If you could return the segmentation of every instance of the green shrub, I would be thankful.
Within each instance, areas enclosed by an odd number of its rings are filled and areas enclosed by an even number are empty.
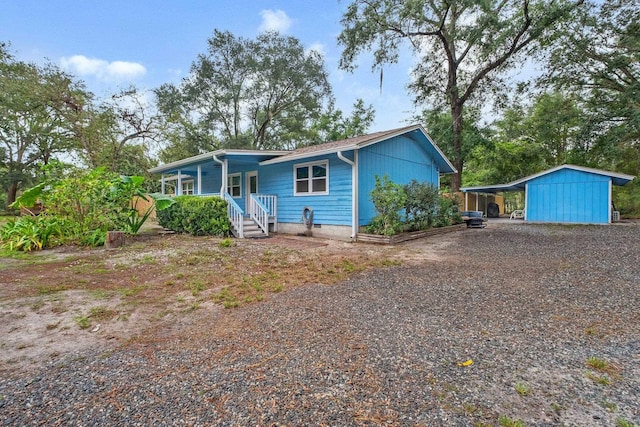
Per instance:
[[[420,183],[414,179],[411,182],[403,187],[406,197],[405,206],[405,220],[407,225],[410,230],[423,230],[432,227],[435,221],[439,203],[439,192],[437,187],[430,183]]]
[[[447,197],[440,195],[438,202],[438,208],[434,226],[438,227],[447,226],[455,224],[461,223],[462,221],[457,200]]]
[[[188,233],[194,235],[207,235],[224,236],[228,235],[230,228],[227,212],[227,202],[219,197],[177,196],[174,204],[163,210],[157,212],[158,220],[161,226],[180,233]]]
[[[381,179],[377,174],[375,177],[375,186],[370,195],[371,199],[378,213],[367,228],[368,232],[375,234],[388,235],[393,235],[401,232],[403,229],[400,212],[405,206],[406,196],[402,186],[391,181],[386,175]]]
[[[41,215],[36,217],[30,216],[21,217],[16,220],[9,220],[0,230],[0,247],[12,251],[25,251],[38,250],[53,246],[61,239],[64,226],[57,218],[45,215]]]

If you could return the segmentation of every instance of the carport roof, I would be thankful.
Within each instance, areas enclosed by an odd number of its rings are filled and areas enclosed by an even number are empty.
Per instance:
[[[611,178],[614,185],[622,186],[633,180],[635,176],[618,173],[591,168],[567,164],[546,170],[506,184],[490,185],[484,186],[462,187],[459,191],[466,192],[489,193],[494,193],[512,191],[524,191],[527,182],[539,177],[555,172],[562,169],[571,169],[594,174],[607,176]]]

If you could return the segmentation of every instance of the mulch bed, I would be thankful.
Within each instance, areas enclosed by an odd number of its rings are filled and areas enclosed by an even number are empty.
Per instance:
[[[302,285],[261,303],[232,310],[204,313],[179,327],[167,325],[162,340],[153,331],[121,348],[84,352],[62,363],[0,378],[1,425],[398,425],[503,425],[509,420],[521,420],[529,426],[570,425],[611,426],[622,420],[640,424],[640,226],[593,226],[575,227],[510,224],[488,228],[479,233],[454,233],[425,240],[424,244],[441,243],[442,260],[362,272],[337,285]],[[605,367],[595,368],[588,363],[591,357],[607,362]]]

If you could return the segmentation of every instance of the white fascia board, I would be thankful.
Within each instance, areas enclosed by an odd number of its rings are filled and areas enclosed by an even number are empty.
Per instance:
[[[149,169],[149,173],[160,173],[164,171],[169,170],[211,159],[215,156],[234,155],[245,155],[249,156],[256,155],[273,155],[280,156],[289,153],[289,151],[274,151],[246,150],[218,150],[209,152],[169,163]]]
[[[292,155],[280,157],[259,162],[259,166],[268,165],[298,160],[314,157],[320,156],[324,156],[330,154],[336,154],[340,151],[351,151],[356,149],[359,147],[356,145],[352,145],[348,146],[315,151],[311,152]]]

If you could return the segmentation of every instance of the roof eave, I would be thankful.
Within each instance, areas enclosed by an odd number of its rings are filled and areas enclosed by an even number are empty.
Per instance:
[[[215,156],[232,155],[245,155],[249,156],[253,155],[260,156],[267,156],[271,155],[276,156],[281,156],[289,153],[289,151],[273,150],[274,151],[252,150],[233,150],[223,149],[209,152],[187,158],[155,167],[148,170],[151,173],[161,173],[165,171],[200,162],[204,160],[212,159],[215,154]]]

